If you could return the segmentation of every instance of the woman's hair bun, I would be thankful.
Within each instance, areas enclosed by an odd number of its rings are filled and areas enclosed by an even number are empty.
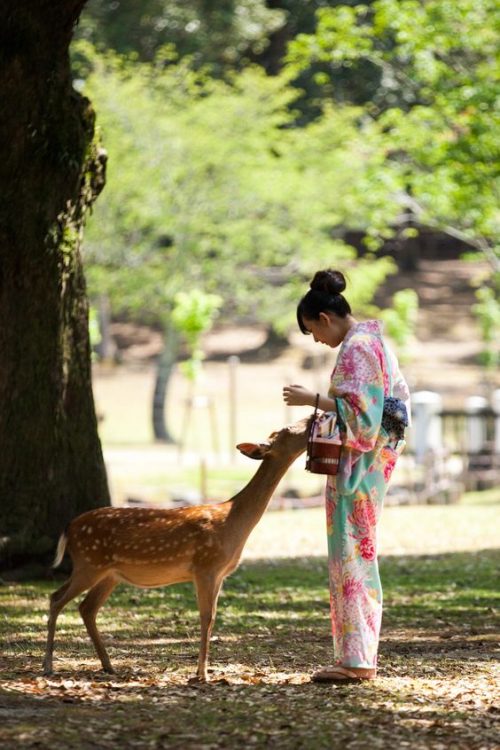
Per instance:
[[[329,269],[317,272],[316,273],[310,284],[310,288],[315,291],[326,293],[330,295],[340,294],[346,289],[346,281],[344,275],[339,271]]]

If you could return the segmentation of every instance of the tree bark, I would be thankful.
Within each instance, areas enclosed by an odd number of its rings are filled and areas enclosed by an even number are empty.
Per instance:
[[[92,394],[87,299],[79,246],[85,214],[105,183],[105,157],[94,141],[94,114],[89,101],[72,89],[68,50],[74,26],[86,0],[4,0],[0,5],[0,141],[2,152],[0,164],[0,402],[0,563],[4,568],[30,559],[47,560],[61,531],[74,515],[110,502]]]
[[[178,358],[178,336],[173,326],[167,324],[163,337],[164,343],[163,349],[158,359],[152,407],[152,423],[155,440],[171,444],[176,443],[168,427],[165,412],[165,408],[167,400],[167,395],[170,378]]]

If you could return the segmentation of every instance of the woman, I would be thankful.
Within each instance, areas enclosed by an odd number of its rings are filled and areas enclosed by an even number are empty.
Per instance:
[[[394,355],[388,351],[383,341],[380,324],[376,321],[358,322],[352,315],[350,306],[342,293],[346,286],[344,276],[338,271],[327,270],[316,273],[307,293],[297,307],[298,324],[303,333],[312,335],[315,341],[334,348],[341,344],[328,395],[319,395],[318,408],[329,412],[336,411],[343,444],[338,475],[327,478],[326,501],[331,612],[335,665],[318,671],[312,677],[313,681],[358,682],[375,678],[382,609],[382,593],[376,553],[376,528],[387,486],[397,458],[404,446],[402,423],[390,420],[384,411],[384,397],[393,396],[408,404],[409,392]],[[299,385],[289,385],[282,390],[287,405],[315,405],[317,394]]]

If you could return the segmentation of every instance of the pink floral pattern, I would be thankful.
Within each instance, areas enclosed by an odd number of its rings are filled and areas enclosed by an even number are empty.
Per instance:
[[[380,324],[376,320],[355,325],[344,339],[332,377],[329,395],[336,400],[337,411],[343,434],[343,451],[339,475],[328,478],[325,499],[327,522],[331,615],[335,662],[346,666],[372,668],[376,665],[382,613],[382,594],[377,561],[377,525],[389,479],[395,466],[398,453],[393,447],[387,445],[387,435],[380,429],[384,396],[389,395],[390,381],[404,382],[394,357],[387,366],[381,334]],[[385,369],[391,366],[391,378]]]
[[[376,548],[375,543],[373,538],[369,537],[363,537],[360,541],[360,554],[364,560],[373,561],[376,557]]]
[[[370,534],[371,530],[376,526],[378,513],[375,505],[370,498],[364,496],[358,497],[354,502],[354,507],[353,512],[349,515],[348,519],[351,525],[358,527],[361,533]]]

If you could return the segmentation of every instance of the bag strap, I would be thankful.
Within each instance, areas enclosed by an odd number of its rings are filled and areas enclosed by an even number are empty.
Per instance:
[[[307,452],[309,453],[311,445],[313,441],[313,434],[318,412],[319,397],[319,393],[317,393],[315,403],[314,412],[311,419],[309,429],[307,441]],[[307,462],[306,467],[307,469]]]
[[[318,410],[318,407],[320,395],[318,392],[316,395],[314,410],[314,418],[316,418]]]
[[[313,434],[314,428],[315,423],[317,418],[318,412],[319,397],[319,393],[317,393],[316,396],[315,404],[314,409],[314,413],[313,413],[310,425],[308,438],[308,442],[311,442]]]

